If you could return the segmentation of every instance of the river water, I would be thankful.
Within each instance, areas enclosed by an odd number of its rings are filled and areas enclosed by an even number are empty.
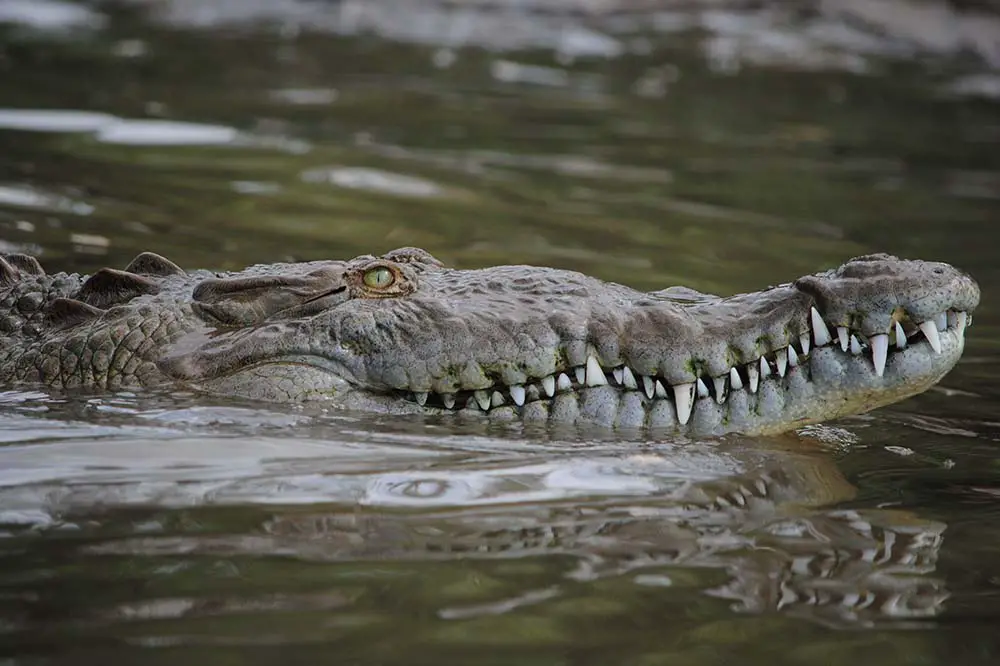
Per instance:
[[[1000,286],[1000,80],[994,19],[920,14],[903,37],[828,14],[787,16],[761,12],[648,9],[658,2],[626,4],[635,11],[581,11],[587,3],[267,2],[75,3],[10,0],[0,4],[0,251],[32,251],[52,271],[123,267],[138,251],[153,250],[186,267],[233,269],[255,262],[348,257],[415,244],[460,268],[512,262],[566,267],[649,290],[677,284],[721,294],[758,289],[874,251],[952,262],[976,276],[985,294],[961,364],[937,388],[895,407],[781,437],[714,441],[628,440],[609,432],[439,423],[236,402],[177,392],[68,393],[9,387],[0,392],[0,664],[27,664],[723,664],[996,663],[1000,658],[1000,395],[993,368],[1000,363],[1000,321],[992,295]],[[963,39],[935,39],[934,15]]]

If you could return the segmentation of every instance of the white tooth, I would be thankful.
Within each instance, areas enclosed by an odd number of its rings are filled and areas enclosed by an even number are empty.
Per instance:
[[[848,328],[841,326],[837,326],[837,333],[840,344],[842,351],[847,352],[849,344],[849,339]]]
[[[503,395],[498,391],[494,390],[491,396],[491,401],[490,405],[493,407],[497,407],[501,405],[505,402]]]
[[[624,366],[623,371],[622,384],[627,388],[633,390],[637,390],[638,386],[634,375],[628,366]]]
[[[642,378],[644,391],[649,399],[652,399],[654,395],[654,382],[652,378],[648,376],[643,375]]]
[[[936,353],[942,353],[941,343],[937,328],[933,320],[927,320],[920,324],[919,327]]]
[[[769,364],[766,359],[762,356],[760,359],[760,374],[761,378],[765,378],[771,374],[771,370]]]
[[[962,311],[959,311],[956,316],[957,321],[956,325],[959,330],[963,330],[966,326],[968,317],[966,312]]]
[[[877,376],[882,377],[886,366],[889,341],[887,334],[878,334],[870,338],[874,368]]]
[[[523,406],[525,401],[526,393],[524,387],[521,385],[511,385],[509,391],[512,399],[516,405]]]
[[[718,377],[713,378],[716,400],[717,404],[723,404],[725,401],[727,396],[725,388],[726,386],[726,374]]]
[[[545,393],[548,397],[553,397],[555,393],[556,384],[554,375],[550,375],[542,378],[541,383],[543,389]]]
[[[612,373],[613,377],[616,383],[620,385],[623,383],[623,368],[613,368]]]
[[[787,355],[788,365],[791,367],[795,367],[799,365],[799,358],[797,353],[793,347],[789,344]]]
[[[755,393],[757,392],[759,383],[759,373],[756,364],[751,363],[746,365],[746,369],[748,377],[750,392]]]
[[[417,392],[414,394],[416,402],[423,407],[426,403],[428,396],[428,392]]]
[[[696,381],[696,390],[698,397],[706,397],[710,395],[709,391],[706,385],[700,377]]]
[[[454,394],[450,393],[441,394],[442,401],[444,405],[447,409],[452,409],[455,404],[455,398]]]
[[[566,391],[572,389],[572,383],[568,376],[564,373],[560,373],[556,381],[556,386],[557,390],[562,391]]]
[[[801,348],[803,354],[808,354],[810,347],[810,338],[808,333],[801,334],[799,339]]]
[[[586,385],[591,387],[596,386],[607,385],[608,383],[603,370],[597,359],[593,356],[589,356],[586,364],[585,381]]]
[[[678,420],[683,425],[689,421],[692,412],[695,386],[693,383],[686,383],[673,386],[674,397]]]
[[[856,355],[860,355],[862,352],[862,348],[860,343],[857,337],[853,333],[850,337],[850,350],[851,354]]]
[[[785,376],[787,369],[788,359],[787,352],[783,349],[776,351],[776,362],[778,375],[781,377]]]
[[[957,312],[948,309],[947,314],[947,326],[950,328],[956,328],[958,321]]]
[[[731,368],[729,375],[730,377],[730,384],[731,390],[741,390],[743,387],[743,383],[738,371],[735,367]]]
[[[490,395],[484,390],[476,390],[473,395],[476,401],[480,408],[484,411],[488,411],[490,404]]]
[[[578,385],[584,385],[586,380],[586,370],[585,366],[575,367],[574,370],[575,375]]]
[[[906,348],[907,342],[906,335],[899,321],[894,322],[895,330],[895,334],[896,344],[897,348],[902,349]]]
[[[942,312],[934,317],[934,321],[938,330],[943,331],[947,329],[947,316],[946,312]]]
[[[818,347],[829,343],[832,339],[829,329],[816,308],[812,307],[810,312],[811,322],[815,344]]]
[[[662,383],[658,380],[656,380],[654,386],[654,393],[656,397],[662,399],[667,397],[666,391]]]

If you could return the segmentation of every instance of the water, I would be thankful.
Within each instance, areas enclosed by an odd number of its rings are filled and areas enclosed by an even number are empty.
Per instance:
[[[418,244],[457,267],[520,261],[571,268],[646,289],[682,284],[714,294],[752,290],[874,251],[950,261],[973,273],[985,293],[961,365],[931,392],[877,413],[775,438],[708,441],[638,440],[607,432],[428,422],[244,403],[171,392],[73,393],[10,387],[0,395],[0,653],[5,664],[132,663],[572,664],[995,663],[1000,612],[1000,396],[994,376],[1000,357],[1000,322],[990,294],[1000,285],[1000,131],[995,54],[976,35],[991,33],[993,17],[952,23],[963,42],[938,38],[928,14],[898,39],[823,15],[798,26],[733,11],[585,14],[551,2],[544,11],[448,10],[427,1],[379,13],[380,3],[192,3],[97,5],[7,0],[0,13],[0,250],[36,252],[51,271],[120,266],[149,248],[186,267],[235,268],[254,262],[348,256]]]

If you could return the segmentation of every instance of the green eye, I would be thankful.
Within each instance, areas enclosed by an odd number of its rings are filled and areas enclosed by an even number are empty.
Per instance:
[[[393,284],[395,277],[392,271],[384,267],[379,267],[367,271],[364,275],[363,280],[365,285],[370,288],[379,289],[383,289]]]

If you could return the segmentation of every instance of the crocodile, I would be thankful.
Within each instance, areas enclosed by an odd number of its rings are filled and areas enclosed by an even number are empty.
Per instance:
[[[779,286],[723,298],[677,287],[645,292],[568,270],[524,265],[504,265],[471,270],[451,269],[422,249],[400,248],[379,256],[365,255],[350,259],[256,265],[237,272],[187,271],[157,253],[141,253],[123,270],[103,268],[89,276],[45,273],[35,257],[9,253],[0,263],[0,383],[111,390],[168,385],[254,400],[324,403],[348,410],[562,424],[591,424],[622,429],[662,429],[693,436],[778,433],[891,404],[927,390],[955,366],[964,350],[965,332],[981,296],[975,280],[949,264],[870,254]]]

